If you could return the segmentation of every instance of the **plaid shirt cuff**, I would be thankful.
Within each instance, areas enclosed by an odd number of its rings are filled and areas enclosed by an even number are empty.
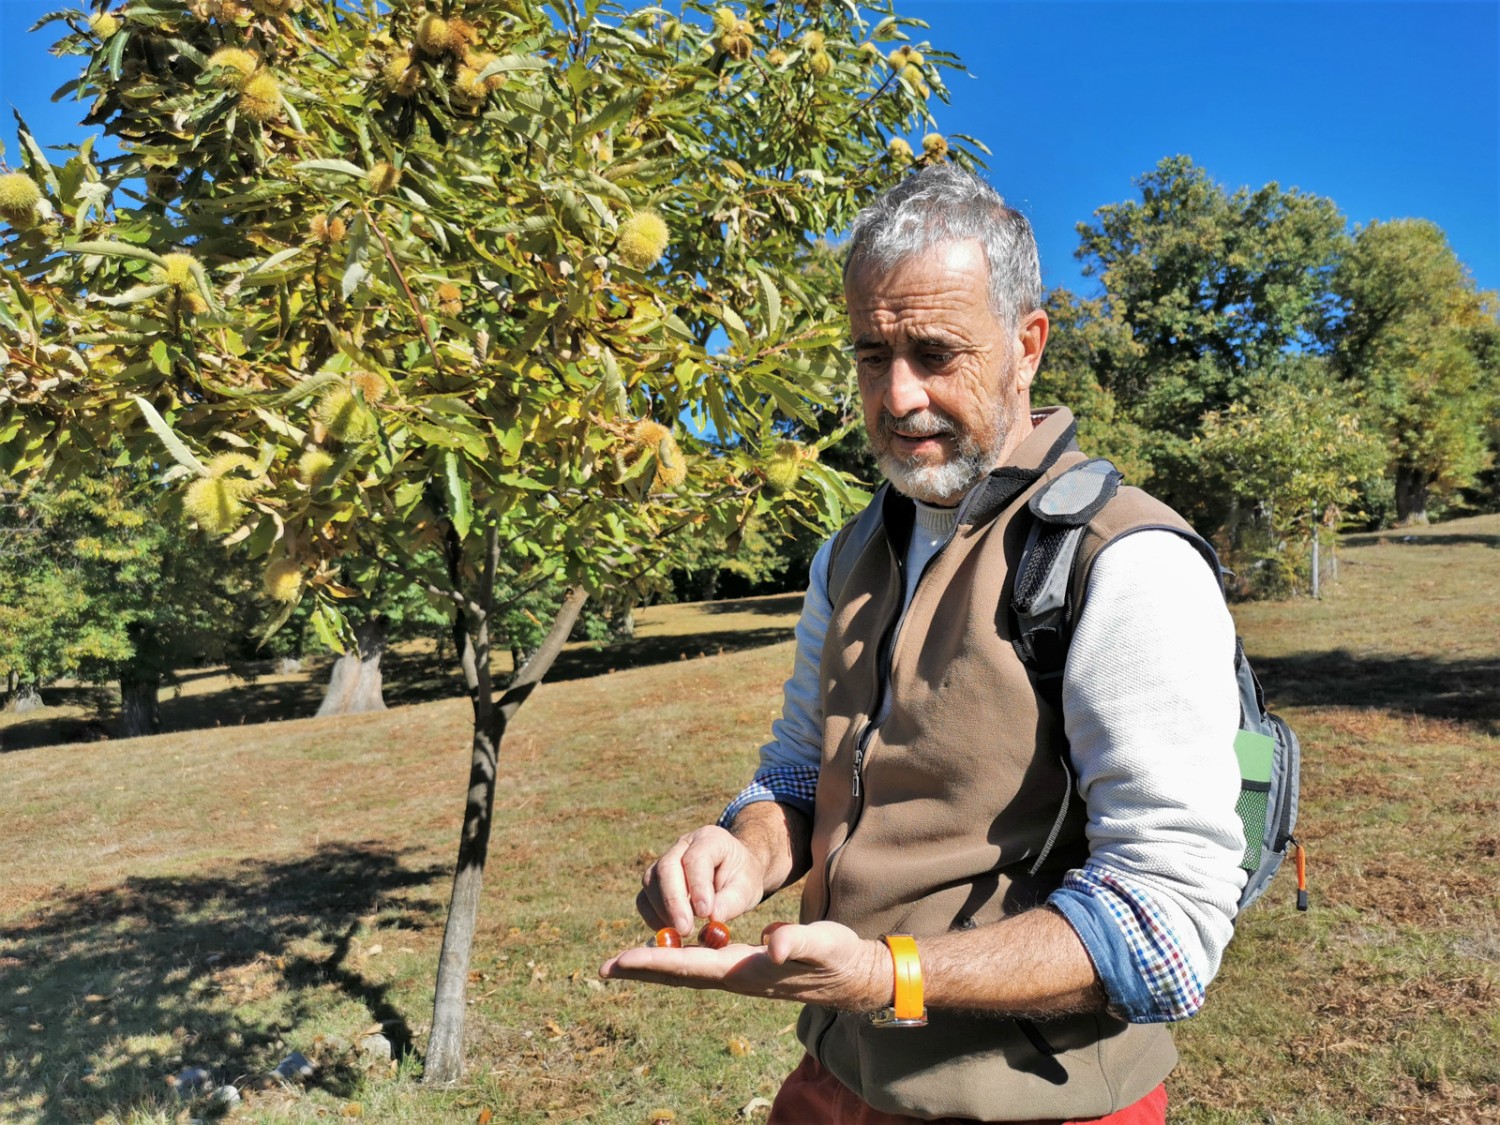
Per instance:
[[[785,766],[766,767],[757,771],[751,783],[731,801],[719,818],[718,825],[728,829],[739,812],[746,806],[761,801],[772,801],[794,807],[811,816],[814,806],[814,797],[818,776],[817,767]]]
[[[1112,1007],[1133,1023],[1172,1022],[1193,1016],[1204,1002],[1204,986],[1189,962],[1181,943],[1147,892],[1110,870],[1088,866],[1067,873],[1063,886],[1049,898],[1049,903],[1064,914],[1083,942],[1098,971]]]

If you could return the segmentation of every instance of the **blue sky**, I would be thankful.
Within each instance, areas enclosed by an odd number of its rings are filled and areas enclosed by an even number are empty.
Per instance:
[[[1133,181],[1164,156],[1187,153],[1228,188],[1276,182],[1333,199],[1352,223],[1420,216],[1441,225],[1481,286],[1500,290],[1500,0],[1381,2],[1362,0],[1058,0],[1014,4],[997,0],[897,0],[900,12],[928,21],[932,44],[960,54],[973,77],[951,76],[952,106],[936,108],[940,130],[975,135],[993,149],[989,173],[996,187],[1029,215],[1037,231],[1047,284],[1087,288],[1075,262],[1076,226],[1102,205],[1134,197]],[[49,94],[71,74],[69,64],[44,53],[50,38],[24,34],[30,23],[67,0],[0,0],[0,134],[12,163],[17,157],[10,105],[20,109],[43,144],[81,139],[76,104],[50,105]]]

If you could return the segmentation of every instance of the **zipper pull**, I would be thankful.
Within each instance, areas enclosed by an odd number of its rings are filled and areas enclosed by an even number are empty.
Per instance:
[[[861,791],[860,779],[864,754],[864,748],[861,744],[856,750],[853,767],[852,790],[852,797],[859,798]]]
[[[1291,836],[1290,841],[1295,849],[1295,865],[1298,887],[1296,904],[1298,911],[1307,911],[1309,907],[1309,901],[1306,878],[1306,848]]]

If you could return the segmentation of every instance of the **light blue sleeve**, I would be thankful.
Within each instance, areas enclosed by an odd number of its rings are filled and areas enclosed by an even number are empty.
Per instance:
[[[795,632],[796,645],[793,673],[784,685],[782,716],[772,723],[772,739],[760,748],[760,765],[751,784],[730,803],[719,820],[726,825],[743,806],[761,800],[773,800],[797,807],[810,814],[813,807],[813,794],[821,761],[823,723],[819,664],[832,609],[828,588],[832,538],[817,551],[810,568],[809,585]]]

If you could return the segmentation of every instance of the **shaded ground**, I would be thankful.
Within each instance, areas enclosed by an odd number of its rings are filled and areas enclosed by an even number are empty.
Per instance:
[[[379,1026],[399,1057],[409,1053],[414,1035],[404,1016],[386,997],[387,986],[366,980],[357,952],[379,938],[417,925],[441,906],[430,898],[408,893],[442,875],[440,868],[410,869],[401,854],[378,842],[327,845],[314,853],[277,861],[245,860],[220,872],[193,876],[127,877],[114,886],[66,893],[21,922],[0,928],[0,995],[6,998],[0,1057],[0,1104],[26,1108],[34,1121],[75,1122],[83,1099],[122,1106],[159,1100],[164,1077],[201,1065],[221,1084],[264,1074],[286,1054],[281,1037],[306,1022],[320,991],[331,991],[366,1010],[371,1029]],[[364,1076],[352,1044],[328,1044],[318,1082],[334,1094],[353,1089]],[[71,1065],[81,1057],[93,1063],[81,1071]]]
[[[1379,708],[1460,722],[1490,734],[1500,734],[1500,658],[1445,661],[1430,658],[1360,655],[1341,649],[1330,652],[1255,659],[1255,667],[1275,707],[1334,707]]]

